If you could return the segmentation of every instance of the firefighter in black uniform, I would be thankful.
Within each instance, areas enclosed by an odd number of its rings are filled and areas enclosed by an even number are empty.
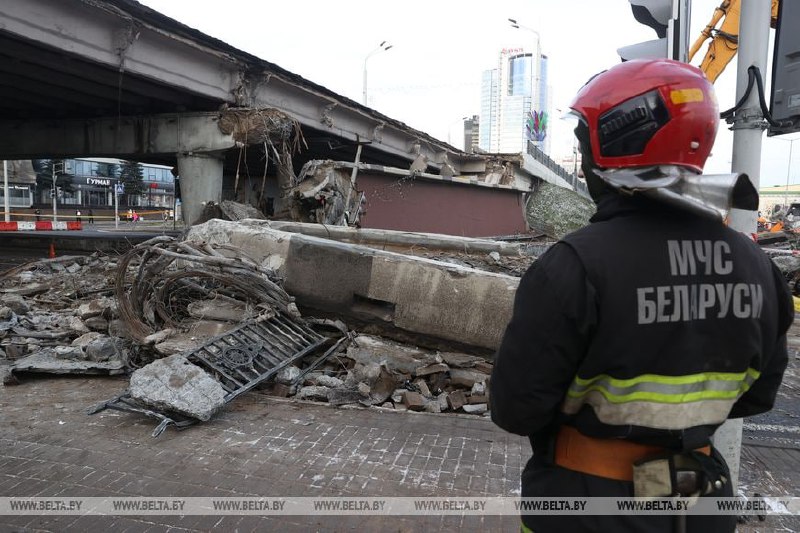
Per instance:
[[[757,194],[745,175],[703,177],[701,173],[716,136],[719,114],[712,86],[698,68],[664,59],[628,61],[597,75],[581,89],[570,107],[580,119],[576,131],[582,154],[582,168],[597,209],[590,225],[565,237],[540,257],[521,278],[511,319],[498,352],[491,380],[492,418],[502,429],[531,438],[533,454],[522,475],[522,497],[731,496],[732,484],[724,459],[708,445],[715,430],[728,419],[754,415],[771,409],[787,363],[786,333],[794,317],[792,299],[782,275],[753,241],[723,224],[730,206],[756,210]],[[692,531],[735,531],[735,516],[597,515],[566,514],[557,516],[523,515],[523,531],[671,531],[677,526]]]

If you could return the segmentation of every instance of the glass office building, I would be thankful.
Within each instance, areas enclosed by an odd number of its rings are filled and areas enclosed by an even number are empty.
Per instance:
[[[522,47],[503,49],[500,54],[498,68],[483,72],[481,91],[481,107],[479,137],[479,148],[483,151],[497,153],[518,153],[527,151],[527,142],[530,141],[546,154],[549,150],[549,141],[547,127],[549,116],[549,103],[547,69],[547,57],[537,52],[531,52]]]

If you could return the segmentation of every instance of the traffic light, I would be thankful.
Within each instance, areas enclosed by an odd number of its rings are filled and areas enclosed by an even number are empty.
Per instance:
[[[690,0],[629,0],[634,17],[637,21],[654,29],[659,38],[627,46],[617,49],[618,53],[623,61],[645,58],[668,58],[687,62],[688,34],[687,30],[690,14]]]
[[[781,125],[771,124],[768,132],[770,136],[792,133],[800,131],[800,69],[798,69],[798,57],[800,57],[800,34],[797,30],[800,26],[800,2],[784,0],[780,2],[775,34],[770,102],[770,112],[774,121]]]

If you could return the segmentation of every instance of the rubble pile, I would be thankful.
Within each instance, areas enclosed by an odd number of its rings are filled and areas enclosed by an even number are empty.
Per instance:
[[[492,366],[484,358],[465,354],[436,352],[350,331],[340,320],[303,318],[275,272],[232,245],[182,241],[161,235],[136,246],[123,256],[91,255],[44,260],[19,266],[0,275],[0,368],[6,368],[4,383],[13,384],[22,373],[131,374],[129,386],[116,397],[99,403],[91,412],[109,408],[144,414],[161,420],[154,436],[170,425],[181,428],[209,418],[240,394],[257,388],[276,396],[327,402],[336,406],[353,404],[402,410],[483,414],[489,412],[488,381]]]
[[[490,405],[488,388],[492,365],[482,357],[453,352],[433,352],[369,335],[360,335],[352,339],[345,353],[333,357],[317,370],[301,376],[301,369],[294,366],[287,367],[277,375],[276,382],[267,392],[283,397],[292,396],[298,399],[328,402],[333,405],[357,404],[398,410],[423,411],[434,413],[451,412],[478,414],[487,413]]]
[[[131,349],[131,345],[120,338],[116,304],[113,298],[113,281],[118,267],[118,258],[95,254],[88,256],[67,256],[16,267],[0,274],[0,358],[13,363],[16,369],[55,373],[90,373],[111,374],[122,373]],[[4,372],[4,381],[14,380]]]

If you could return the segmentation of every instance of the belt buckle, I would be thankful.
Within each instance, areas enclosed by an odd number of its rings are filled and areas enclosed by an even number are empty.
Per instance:
[[[700,491],[699,480],[700,482],[700,477],[697,471],[687,470],[677,470],[675,473],[675,489],[680,496],[690,496]]]

